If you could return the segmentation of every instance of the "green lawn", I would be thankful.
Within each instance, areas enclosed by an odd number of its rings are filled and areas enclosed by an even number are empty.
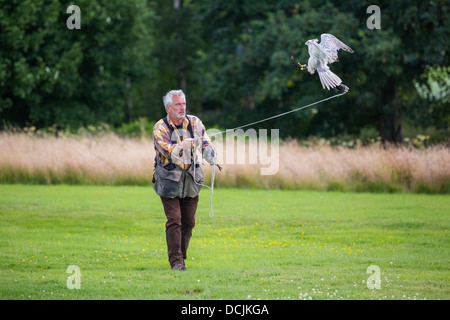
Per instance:
[[[208,217],[209,190],[203,190],[197,214],[197,221],[190,247],[186,272],[173,271],[169,268],[165,238],[165,218],[160,201],[151,187],[52,186],[0,185],[0,265],[0,299],[308,299],[393,299],[397,300],[428,299],[450,299],[450,266],[449,237],[450,199],[447,195],[386,194],[230,189],[216,189],[214,196],[214,217]],[[69,265],[79,266],[81,273],[81,289],[70,290],[67,286]],[[371,264],[380,268],[381,289],[367,287],[369,275],[366,271]]]

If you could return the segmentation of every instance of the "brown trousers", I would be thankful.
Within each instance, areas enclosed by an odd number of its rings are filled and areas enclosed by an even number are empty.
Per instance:
[[[195,225],[195,215],[199,199],[199,197],[197,196],[192,198],[188,197],[182,198],[173,198],[161,197],[162,202],[167,219],[166,226],[166,239],[168,251],[168,256],[171,267],[173,267],[178,264],[184,265],[184,261],[187,257],[187,250],[192,235],[192,231]]]

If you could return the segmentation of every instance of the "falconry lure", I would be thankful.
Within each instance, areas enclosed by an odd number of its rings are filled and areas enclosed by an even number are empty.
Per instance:
[[[313,39],[306,41],[305,45],[307,45],[310,57],[307,65],[297,64],[302,70],[306,67],[310,74],[314,74],[315,70],[317,70],[322,86],[328,89],[332,88],[340,90],[344,92],[348,92],[348,87],[342,84],[342,80],[337,75],[330,71],[328,64],[338,61],[338,50],[342,49],[343,50],[352,53],[355,51],[331,34],[321,34],[321,43],[318,43],[318,39]],[[290,60],[294,60],[292,56]]]

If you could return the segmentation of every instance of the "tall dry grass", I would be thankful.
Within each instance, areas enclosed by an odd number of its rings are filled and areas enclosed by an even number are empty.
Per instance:
[[[401,147],[385,147],[378,145],[372,145],[355,149],[317,145],[310,147],[301,146],[295,141],[285,141],[279,146],[278,171],[275,175],[261,175],[261,168],[268,164],[224,164],[222,173],[216,170],[215,186],[224,187],[236,187],[360,191],[393,192],[398,191],[440,193],[450,193],[450,149],[444,144],[421,149]],[[46,184],[65,183],[70,184],[151,185],[153,171],[154,155],[153,143],[151,139],[124,138],[110,133],[94,135],[72,135],[57,137],[51,135],[40,137],[23,133],[0,132],[0,183],[35,183]],[[207,183],[210,183],[210,166],[205,164],[204,169]],[[227,148],[219,142],[216,146],[219,152],[226,152]],[[246,147],[244,151],[248,153],[255,149]]]
[[[313,147],[301,147],[296,141],[284,142],[280,148],[280,166],[278,174],[272,177],[262,177],[261,182],[268,187],[291,188],[307,188],[326,190],[359,191],[376,191],[385,192],[402,191],[445,193],[450,192],[450,149],[442,145],[421,149],[376,145],[376,144],[356,149],[352,149],[341,147],[332,147],[328,145],[317,145]]]
[[[50,135],[41,137],[24,133],[17,133],[1,132],[0,137],[0,182],[7,183],[35,183],[52,184],[57,183],[80,184],[147,184],[152,175],[154,154],[152,141],[123,138],[111,133],[95,135],[73,135],[57,137]]]

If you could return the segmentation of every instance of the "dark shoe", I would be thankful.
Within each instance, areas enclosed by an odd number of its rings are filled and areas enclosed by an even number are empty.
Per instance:
[[[176,264],[176,265],[172,267],[172,270],[187,271],[187,268],[181,264]]]

